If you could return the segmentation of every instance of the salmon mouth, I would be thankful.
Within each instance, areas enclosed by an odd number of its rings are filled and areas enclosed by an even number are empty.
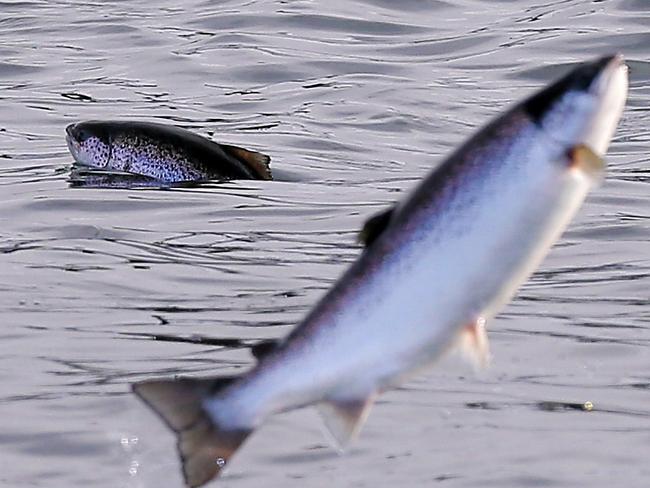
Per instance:
[[[69,150],[74,159],[78,162],[82,162],[79,159],[81,149],[81,145],[75,136],[74,131],[75,124],[71,124],[66,127],[66,142]]]
[[[604,57],[597,63],[600,69],[593,82],[590,88],[591,92],[596,95],[603,95],[607,92],[611,85],[616,83],[616,79],[622,75],[625,79],[627,77],[629,69],[622,54],[619,53]]]
[[[598,156],[603,157],[606,152],[624,108],[628,90],[628,68],[622,55],[617,54],[603,58],[600,63],[601,68],[591,85],[589,91],[590,95],[595,97],[596,105],[583,136],[583,142],[590,146]]]
[[[621,54],[611,54],[578,66],[557,81],[523,102],[523,108],[532,121],[547,134],[550,139],[567,149],[580,144],[587,145],[598,157],[604,157],[624,107],[628,88],[628,69]]]

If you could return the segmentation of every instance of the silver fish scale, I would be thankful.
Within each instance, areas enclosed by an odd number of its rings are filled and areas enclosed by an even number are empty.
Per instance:
[[[106,144],[96,137],[89,137],[83,144],[85,152],[91,156],[93,166],[100,168],[107,167],[110,157],[110,146]]]
[[[167,144],[156,144],[138,137],[127,137],[116,140],[113,144],[109,167],[116,170],[136,173],[166,181],[195,180],[207,179],[208,175],[196,169],[184,155]]]

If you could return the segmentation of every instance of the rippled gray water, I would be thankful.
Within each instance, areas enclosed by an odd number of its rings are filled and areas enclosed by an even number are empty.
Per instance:
[[[275,417],[250,440],[217,487],[419,486],[472,487],[646,486],[650,471],[650,155],[650,7],[645,0],[577,1],[374,0],[206,2],[42,1],[0,1],[0,313],[0,486],[178,487],[181,481],[171,434],[128,393],[130,382],[152,376],[217,372],[251,364],[246,348],[152,340],[151,336],[250,340],[285,335],[356,255],[355,234],[365,218],[396,199],[474,129],[507,105],[581,60],[621,50],[632,68],[629,104],[610,151],[608,176],[540,269],[501,316],[489,325],[494,364],[478,376],[453,357],[423,377],[381,398],[354,449],[342,458],[325,445],[316,415],[308,409]],[[67,123],[90,118],[132,118],[173,123],[227,142],[267,152],[288,181],[218,183],[197,188],[119,190],[70,188],[70,161],[63,135]],[[589,400],[595,408],[589,413],[579,407]]]

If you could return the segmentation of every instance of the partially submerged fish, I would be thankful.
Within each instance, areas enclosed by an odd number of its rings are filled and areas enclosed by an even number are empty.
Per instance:
[[[268,180],[272,179],[268,156],[238,147],[214,142],[184,129],[157,123],[130,121],[86,121],[66,126],[66,139],[70,152],[76,161],[90,167],[126,172],[154,178],[164,182],[202,181],[213,179],[257,179]]]
[[[242,376],[145,381],[134,385],[134,391],[178,434],[178,447],[187,486],[199,487],[218,475],[250,433],[272,414],[310,405],[318,405],[328,428],[340,446],[345,446],[358,432],[378,394],[431,365],[449,348],[458,344],[478,362],[485,363],[489,354],[484,322],[494,316],[535,269],[568,224],[594,183],[602,177],[604,166],[602,160],[623,109],[627,91],[627,69],[620,54],[580,66],[555,83],[507,111],[473,136],[430,174],[394,208],[369,220],[361,234],[367,248],[300,324],[278,346],[259,349],[259,362]]]

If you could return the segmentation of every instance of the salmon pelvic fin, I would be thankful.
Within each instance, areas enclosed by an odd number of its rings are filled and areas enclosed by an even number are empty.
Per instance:
[[[477,319],[465,325],[458,334],[456,341],[456,345],[463,357],[469,361],[473,366],[475,370],[485,369],[490,363],[490,357],[489,343],[485,326],[486,322],[482,316]]]
[[[186,486],[190,488],[200,487],[219,475],[226,466],[231,457],[252,431],[252,429],[230,428],[218,424],[204,407],[204,401],[232,382],[236,377],[205,378],[204,379],[184,378],[169,380],[151,380],[133,384],[133,391],[139,397],[160,416],[167,426],[177,434],[177,446],[182,466]]]

